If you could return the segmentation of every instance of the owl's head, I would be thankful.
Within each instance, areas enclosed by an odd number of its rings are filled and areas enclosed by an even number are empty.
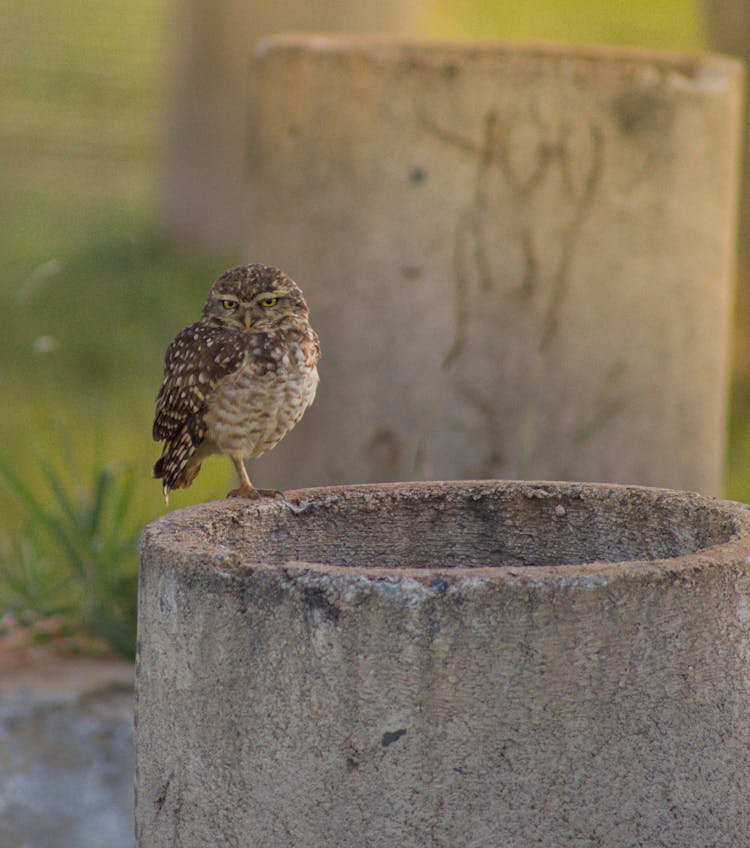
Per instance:
[[[295,282],[280,270],[270,266],[251,264],[231,269],[222,274],[211,287],[203,309],[202,318],[213,324],[255,332],[261,332],[298,325],[307,321],[309,313],[303,294]]]

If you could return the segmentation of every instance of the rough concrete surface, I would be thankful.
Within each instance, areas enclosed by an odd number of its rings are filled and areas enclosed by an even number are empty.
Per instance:
[[[272,488],[411,479],[525,478],[612,481],[720,493],[725,438],[742,88],[742,65],[726,58],[647,51],[528,45],[405,42],[389,39],[282,36],[265,41],[257,52],[251,166],[251,212],[245,242],[246,258],[280,265],[303,286],[324,351],[317,401],[285,446],[256,463],[253,479]]]
[[[61,657],[33,663],[29,668],[3,672],[0,682],[0,848],[133,848],[133,667],[132,663]]]
[[[745,506],[669,490],[559,483],[483,482],[344,487],[291,492],[285,501],[218,502],[171,513],[147,527],[142,544],[137,685],[137,843],[140,848],[248,846],[255,848],[469,848],[588,847],[736,848],[747,843],[750,812],[750,513]]]
[[[743,0],[703,0],[702,5],[710,45],[715,50],[741,58],[747,64],[750,60],[750,5]],[[744,296],[742,302],[744,309],[743,314],[747,314],[747,303],[750,292],[750,192],[747,179],[743,179],[741,186],[739,256],[740,285]],[[744,149],[742,173],[746,175],[750,173],[750,87],[746,85],[744,105]]]

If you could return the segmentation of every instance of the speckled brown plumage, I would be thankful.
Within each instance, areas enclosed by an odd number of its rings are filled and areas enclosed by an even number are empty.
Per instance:
[[[310,325],[307,306],[300,288],[279,269],[261,265],[247,265],[229,270],[214,283],[205,302],[201,319],[180,332],[170,345],[165,356],[164,380],[157,397],[153,439],[164,442],[163,453],[153,468],[154,477],[162,479],[165,499],[170,490],[190,486],[204,459],[214,452],[230,456],[240,477],[240,486],[229,495],[253,497],[269,493],[252,487],[243,462],[272,449],[297,422],[313,400],[318,382],[317,363],[320,357],[319,339]]]

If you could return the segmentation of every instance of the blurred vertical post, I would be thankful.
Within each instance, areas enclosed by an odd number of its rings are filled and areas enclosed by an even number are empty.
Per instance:
[[[750,120],[750,87],[746,86],[744,116],[743,178],[741,182],[738,257],[737,337],[736,344],[737,351],[735,365],[746,377],[750,376],[750,184],[750,132],[747,127]],[[745,0],[704,0],[704,11],[711,47],[721,52],[736,56],[750,64],[750,4]]]
[[[290,37],[267,40],[259,49],[252,161],[253,192],[245,255],[283,266],[304,287],[324,349],[318,400],[282,450],[258,461],[254,476],[285,485],[408,479],[525,478],[590,480],[668,486],[716,494],[721,491],[727,402],[742,73],[739,63],[724,58],[632,50],[466,44],[414,44],[372,39]]]
[[[166,132],[165,177],[163,191],[163,215],[168,232],[184,244],[239,249],[243,232],[243,204],[246,198],[245,173],[248,85],[248,73],[253,45],[262,36],[280,30],[309,31],[414,33],[420,28],[422,0],[381,0],[377,3],[353,3],[342,0],[286,0],[282,3],[270,3],[259,0],[182,0],[174,5],[173,71]]]

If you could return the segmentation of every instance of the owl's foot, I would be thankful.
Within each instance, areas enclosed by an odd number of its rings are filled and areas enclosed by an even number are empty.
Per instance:
[[[244,463],[240,458],[232,457],[232,461],[235,466],[240,482],[240,486],[227,494],[228,498],[240,497],[255,500],[265,497],[272,498],[284,498],[283,492],[270,489],[255,488],[252,484],[248,476]]]
[[[243,483],[241,486],[228,492],[227,498],[235,498],[240,497],[255,500],[265,497],[272,498],[284,498],[283,492],[277,490],[257,488],[251,485],[247,485]]]
[[[237,498],[260,499],[260,492],[252,486],[248,486],[243,484],[237,488],[232,490],[227,493],[227,498]]]
[[[285,499],[285,495],[283,491],[271,489],[255,489],[262,497],[266,497],[276,499]]]

